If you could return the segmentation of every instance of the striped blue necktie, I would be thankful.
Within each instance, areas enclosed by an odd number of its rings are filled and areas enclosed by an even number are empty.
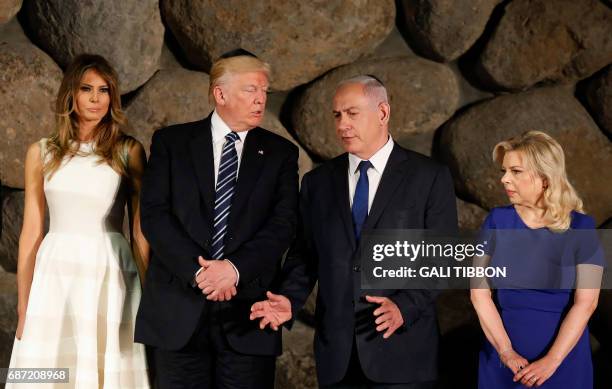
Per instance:
[[[238,133],[232,131],[225,136],[226,141],[223,147],[219,167],[219,171],[217,177],[214,213],[214,230],[212,246],[212,259],[223,259],[225,242],[223,241],[227,231],[228,218],[230,213],[233,195],[235,190],[238,165],[238,158],[234,143],[239,139]]]

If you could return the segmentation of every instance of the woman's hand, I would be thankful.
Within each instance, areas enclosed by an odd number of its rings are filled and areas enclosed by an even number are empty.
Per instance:
[[[529,363],[525,358],[512,349],[510,349],[500,353],[500,359],[502,363],[512,371],[515,375],[522,369],[526,367]]]
[[[532,363],[517,373],[516,372],[513,381],[515,382],[519,381],[524,385],[528,387],[539,387],[548,379],[552,376],[561,363],[560,361],[548,355]]]

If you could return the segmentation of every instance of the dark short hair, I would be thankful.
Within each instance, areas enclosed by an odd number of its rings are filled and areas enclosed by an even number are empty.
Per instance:
[[[236,49],[231,50],[221,55],[218,59],[225,59],[240,56],[248,56],[256,58],[258,58],[256,55],[244,49],[240,48],[236,48]]]

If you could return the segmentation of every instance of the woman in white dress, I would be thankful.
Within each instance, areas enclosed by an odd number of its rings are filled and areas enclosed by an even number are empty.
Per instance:
[[[122,112],[116,73],[105,59],[96,55],[83,54],[77,57],[65,72],[56,103],[57,122],[55,131],[51,136],[31,145],[27,152],[25,166],[25,209],[18,256],[18,325],[10,363],[10,368],[69,368],[69,382],[61,384],[36,384],[35,387],[100,388],[149,388],[144,346],[133,342],[134,323],[141,293],[139,272],[145,271],[149,256],[149,247],[139,227],[139,196],[142,174],[147,160],[141,143],[121,132],[127,122]],[[129,210],[131,246],[122,234],[125,205]],[[50,226],[48,233],[44,235],[45,204],[49,208]],[[30,387],[30,383],[8,383],[7,387]]]

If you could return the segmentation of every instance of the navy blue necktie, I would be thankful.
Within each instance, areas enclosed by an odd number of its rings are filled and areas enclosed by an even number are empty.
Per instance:
[[[368,213],[369,182],[367,173],[368,169],[372,167],[371,161],[361,161],[358,166],[360,174],[355,190],[353,200],[352,211],[354,230],[356,240],[360,240],[361,231],[367,217]]]
[[[223,259],[225,242],[224,242],[234,191],[236,184],[236,180],[238,165],[238,158],[234,143],[240,138],[236,132],[230,132],[225,136],[226,140],[224,144],[221,156],[217,178],[215,199],[214,216],[214,230],[212,246],[212,259]]]

